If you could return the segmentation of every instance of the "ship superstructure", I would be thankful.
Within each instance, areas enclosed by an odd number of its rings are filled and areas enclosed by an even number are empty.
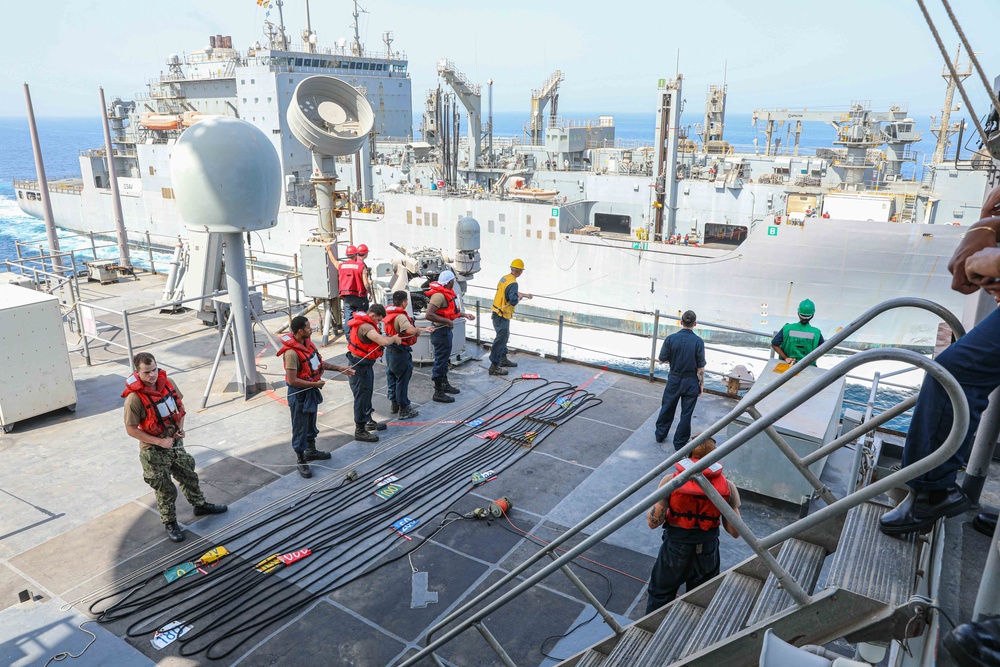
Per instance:
[[[215,35],[206,49],[168,58],[167,67],[133,103],[116,100],[109,111],[125,222],[129,230],[187,236],[174,203],[168,158],[172,145],[185,129],[208,115],[232,115],[255,124],[273,141],[281,160],[284,199],[278,227],[268,232],[267,249],[292,256],[317,223],[310,151],[290,133],[284,114],[295,85],[308,76],[323,74],[343,79],[364,93],[376,115],[368,151],[338,159],[341,180],[352,189],[351,234],[371,246],[375,256],[392,257],[390,245],[452,247],[457,220],[470,215],[483,225],[483,275],[502,274],[511,256],[522,256],[537,284],[555,286],[533,309],[565,312],[569,320],[632,327],[636,312],[676,312],[695,306],[704,320],[753,329],[774,328],[790,316],[801,297],[823,302],[816,323],[834,329],[873,303],[895,295],[924,296],[959,310],[945,267],[961,225],[976,221],[993,163],[982,154],[960,157],[948,150],[949,138],[963,128],[949,125],[934,161],[919,166],[912,145],[921,138],[904,108],[876,109],[857,101],[841,112],[760,108],[754,115],[765,141],[753,147],[731,145],[725,138],[726,84],[707,89],[703,126],[693,130],[681,126],[684,77],[657,81],[654,144],[617,139],[614,118],[608,114],[591,122],[562,120],[557,114],[562,73],[556,70],[533,95],[524,137],[493,137],[492,103],[482,104],[483,89],[445,59],[437,65],[443,84],[426,96],[420,141],[412,137],[412,92],[406,55],[393,49],[391,32],[384,35],[384,51],[368,51],[357,36],[322,48],[310,26],[302,33],[303,43],[293,47],[282,26],[266,25],[265,41],[237,51],[228,36]],[[105,231],[111,218],[109,177],[102,149],[81,153],[81,180],[50,183],[57,225],[80,231]],[[916,313],[886,323],[859,343],[932,346],[935,324]],[[825,122],[836,127],[836,142],[829,148],[805,149],[799,142],[803,122]],[[41,217],[36,183],[15,181],[18,203],[27,213]],[[461,108],[471,117],[462,137]]]

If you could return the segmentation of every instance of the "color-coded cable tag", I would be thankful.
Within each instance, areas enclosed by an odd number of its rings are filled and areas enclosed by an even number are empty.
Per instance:
[[[490,430],[484,433],[480,434],[475,434],[475,438],[476,437],[483,439],[489,439],[494,440],[501,435],[498,431]]]
[[[209,564],[215,562],[228,555],[231,553],[223,546],[219,546],[210,550],[201,556],[195,563],[196,565],[200,566]]]
[[[163,574],[167,582],[171,583],[176,580],[188,575],[195,571],[198,567],[192,562],[187,562],[167,569]]]
[[[310,549],[306,548],[287,553],[287,554],[278,555],[277,558],[286,566],[287,566],[312,554]]]
[[[480,426],[484,424],[485,420],[482,418],[475,418],[465,423],[465,425],[471,428],[475,428]]]
[[[388,499],[397,493],[402,490],[403,486],[396,484],[389,484],[383,487],[382,487],[375,491],[375,495],[383,499]]]
[[[380,477],[373,481],[376,487],[381,487],[389,484],[398,480],[398,477],[393,474],[389,474]]]
[[[487,470],[480,472],[476,472],[472,474],[471,479],[473,486],[479,486],[485,483],[496,479],[497,475],[493,470]]]
[[[151,643],[155,649],[161,650],[192,629],[193,625],[184,625],[179,621],[173,621],[155,631]]]
[[[408,516],[405,516],[398,520],[391,525],[392,529],[399,533],[401,535],[411,531],[419,522],[419,520]]]
[[[284,566],[277,553],[264,559],[256,564],[255,569],[260,572],[266,574]]]
[[[522,379],[533,379],[531,380],[539,379],[539,374],[535,373],[522,373],[521,376]]]

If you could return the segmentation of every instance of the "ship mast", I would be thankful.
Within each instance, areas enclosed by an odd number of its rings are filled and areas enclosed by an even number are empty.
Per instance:
[[[354,21],[353,25],[354,35],[354,42],[352,46],[352,51],[353,55],[360,56],[364,54],[360,40],[359,30],[359,6],[357,0],[354,0],[354,8],[353,15]],[[362,8],[360,11],[365,11]]]
[[[968,63],[963,71],[958,71],[961,43],[957,49],[954,64],[954,69],[958,77],[953,77],[947,66],[943,69],[942,76],[948,83],[942,109],[941,122],[935,126],[933,115],[930,130],[937,138],[935,149],[932,158],[932,163],[939,164],[944,161],[946,151],[949,144],[950,137],[959,131],[960,123],[956,123],[953,127],[950,121],[950,115],[952,111],[956,111],[960,108],[953,106],[954,95],[958,82],[964,81],[971,73],[971,63]]]

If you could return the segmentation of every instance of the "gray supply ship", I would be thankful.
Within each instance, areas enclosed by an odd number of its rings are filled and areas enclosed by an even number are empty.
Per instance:
[[[310,27],[294,47],[283,26],[266,23],[266,39],[241,52],[228,36],[216,35],[205,49],[167,59],[167,69],[131,102],[116,100],[109,109],[125,225],[131,232],[187,237],[174,201],[168,157],[183,130],[209,115],[237,116],[265,131],[281,157],[284,199],[277,226],[262,241],[268,251],[292,256],[318,223],[310,150],[291,133],[285,113],[296,85],[318,73],[347,81],[366,96],[376,114],[371,139],[357,155],[337,159],[352,202],[338,223],[354,241],[370,245],[374,258],[393,259],[397,246],[454,248],[457,220],[470,215],[482,225],[482,276],[503,276],[512,257],[523,258],[533,292],[543,292],[525,313],[565,315],[567,323],[609,325],[621,330],[641,330],[654,310],[670,316],[694,307],[702,320],[747,329],[774,330],[793,317],[796,303],[808,297],[819,305],[814,324],[831,333],[874,304],[896,296],[921,296],[959,312],[962,298],[950,290],[947,260],[965,225],[975,221],[991,176],[991,161],[978,152],[961,158],[948,148],[965,127],[950,120],[954,82],[949,76],[944,111],[930,128],[938,135],[937,150],[921,171],[911,147],[921,137],[904,109],[876,110],[857,102],[844,111],[757,110],[754,115],[766,141],[744,150],[724,140],[727,86],[709,86],[700,134],[681,128],[683,76],[660,80],[651,99],[657,110],[654,145],[617,140],[611,115],[589,122],[560,120],[557,103],[562,74],[557,71],[531,96],[531,115],[523,137],[493,137],[490,104],[483,113],[483,90],[445,59],[437,67],[444,86],[427,93],[419,141],[412,136],[412,93],[406,54],[396,51],[387,32],[382,52],[369,51],[359,38],[356,19],[354,37],[323,49]],[[80,154],[81,178],[48,183],[57,226],[78,231],[105,231],[113,227],[110,181],[103,148]],[[851,342],[860,346],[890,344],[930,348],[938,327],[931,315],[908,312],[888,317]],[[828,122],[837,128],[834,146],[809,151],[798,145],[803,122]],[[42,218],[37,182],[14,181],[18,205],[28,214]],[[492,299],[492,284],[470,284],[469,296]],[[460,136],[459,104],[466,111],[469,137]]]

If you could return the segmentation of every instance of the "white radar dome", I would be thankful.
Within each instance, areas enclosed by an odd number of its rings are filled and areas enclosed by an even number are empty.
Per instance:
[[[281,197],[281,169],[277,153],[269,139],[262,131],[246,121],[228,117],[208,117],[185,130],[171,151],[170,164],[175,199],[186,227],[191,230],[226,233],[261,230],[275,226]]]
[[[362,93],[345,81],[328,76],[319,75],[303,79],[296,87],[286,115],[289,127],[295,137],[311,151],[324,156],[335,156],[352,155],[360,149],[374,125],[374,113],[370,104]]]

